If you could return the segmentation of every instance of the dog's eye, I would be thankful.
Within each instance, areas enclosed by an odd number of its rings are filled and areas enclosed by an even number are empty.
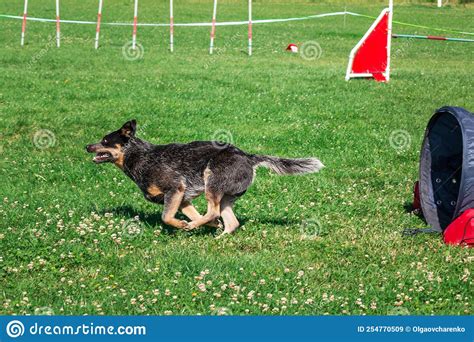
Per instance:
[[[103,144],[107,144],[108,142],[105,138],[103,141]]]

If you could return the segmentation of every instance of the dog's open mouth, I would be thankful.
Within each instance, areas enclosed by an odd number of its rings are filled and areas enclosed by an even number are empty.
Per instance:
[[[109,161],[112,159],[112,155],[108,152],[98,152],[94,158],[93,159],[94,162],[96,163],[100,163],[104,162]]]

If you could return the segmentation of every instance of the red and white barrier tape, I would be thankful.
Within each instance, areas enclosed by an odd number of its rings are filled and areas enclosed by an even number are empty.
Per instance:
[[[349,15],[360,16],[358,13],[347,12],[343,12],[338,12],[326,13],[302,17],[275,19],[252,20],[252,24],[259,24],[274,23],[296,21],[307,20],[332,16]],[[212,26],[213,22],[194,22],[190,23],[175,23],[172,25],[184,27],[187,26],[193,27]],[[249,25],[249,20],[244,21],[215,22],[215,26],[228,26]],[[68,20],[61,19],[59,23],[76,24],[84,24],[95,25],[98,23],[94,21]],[[137,23],[137,27],[145,27],[149,26],[154,27],[169,27],[169,23]],[[123,22],[103,22],[102,25],[117,26],[133,26],[135,23]],[[40,22],[56,22],[56,19],[41,18],[31,17],[27,17],[26,20]],[[0,14],[0,17],[12,19],[19,19],[23,20],[23,16],[8,15]]]
[[[259,24],[274,23],[296,21],[307,20],[335,16],[346,15],[376,19],[373,17],[362,14],[348,11],[343,11],[341,12],[336,12],[326,13],[301,17],[274,19],[253,20],[251,24]],[[0,18],[4,18],[24,20],[26,26],[26,21],[47,22],[55,22],[55,19],[30,17],[26,17],[26,5],[25,8],[25,12],[23,16],[0,14]],[[458,31],[411,24],[397,21],[393,21],[394,24],[441,31],[456,33],[466,35],[474,35],[473,32]],[[175,23],[172,25],[184,27],[189,26],[191,27],[196,26],[212,26],[212,22],[194,22],[192,23]],[[227,22],[216,22],[215,26],[225,26],[248,25],[248,21],[231,21]],[[86,24],[95,25],[98,23],[94,21],[66,20],[61,19],[60,23],[77,24]],[[169,23],[138,23],[137,26],[147,27],[145,26],[158,27],[168,27]],[[133,26],[133,23],[107,22],[101,24],[112,26]]]

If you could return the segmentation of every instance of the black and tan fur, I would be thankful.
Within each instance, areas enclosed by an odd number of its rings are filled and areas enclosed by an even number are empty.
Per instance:
[[[181,229],[190,230],[203,225],[217,225],[220,216],[224,223],[224,234],[231,233],[240,225],[232,209],[236,200],[243,195],[254,180],[255,169],[260,166],[266,167],[279,174],[300,174],[316,172],[325,166],[316,158],[290,159],[261,155],[249,154],[232,145],[208,141],[197,141],[186,144],[155,145],[135,137],[137,121],[133,120],[124,124],[120,129],[105,136],[99,143],[86,146],[88,152],[95,153],[94,162],[99,163],[110,162],[116,165],[138,185],[147,200],[164,205],[162,217],[164,223]],[[204,192],[208,205],[205,215],[200,215],[192,204],[192,200]],[[175,215],[180,210],[191,222],[176,219]]]

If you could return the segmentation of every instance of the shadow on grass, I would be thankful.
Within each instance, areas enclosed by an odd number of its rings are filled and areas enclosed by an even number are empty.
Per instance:
[[[405,202],[404,206],[403,206],[406,212],[409,213],[410,213],[416,216],[424,222],[426,223],[426,221],[421,210],[422,209],[415,209],[413,208],[413,204],[410,202]]]
[[[117,216],[121,216],[128,220],[138,216],[140,221],[152,227],[159,226],[163,226],[163,233],[170,235],[174,234],[179,230],[175,228],[164,224],[161,218],[161,211],[150,214],[139,210],[131,206],[126,205],[107,209],[101,211],[100,214],[111,213]],[[266,218],[254,219],[253,222],[278,226],[299,225],[301,221],[290,219],[274,217]],[[189,233],[196,235],[217,235],[217,228],[205,226],[195,231]],[[238,217],[242,227],[249,220],[245,217]],[[179,212],[176,217],[182,220],[190,220]]]

